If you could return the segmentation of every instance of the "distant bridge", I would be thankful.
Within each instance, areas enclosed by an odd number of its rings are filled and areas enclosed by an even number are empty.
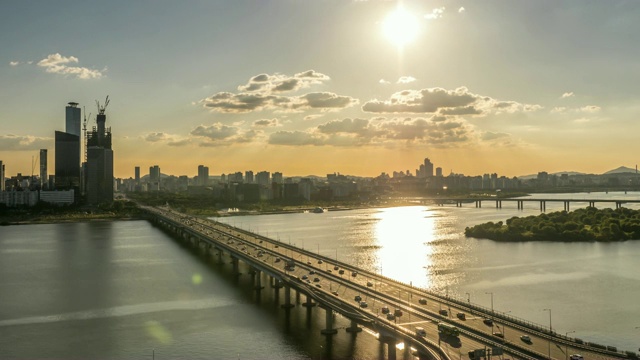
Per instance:
[[[605,203],[614,205],[616,209],[623,207],[624,204],[631,203],[640,203],[640,200],[625,200],[603,199],[560,199],[508,198],[502,198],[488,197],[486,198],[421,198],[416,200],[419,202],[425,204],[435,204],[439,206],[443,206],[449,204],[453,205],[454,204],[458,207],[462,207],[463,204],[474,203],[476,208],[481,208],[483,203],[495,203],[495,208],[502,208],[502,203],[507,202],[516,203],[517,209],[524,209],[524,203],[539,203],[540,211],[546,211],[546,203],[563,203],[565,211],[570,211],[570,203],[583,203],[591,207],[595,207],[598,202],[598,204]]]
[[[239,260],[249,266],[255,291],[264,291],[263,280],[268,280],[277,295],[284,290],[282,307],[288,309],[299,304],[301,295],[305,295],[305,302],[300,304],[310,309],[316,305],[326,310],[325,326],[321,334],[332,335],[338,332],[334,325],[334,315],[338,313],[351,321],[345,331],[358,333],[363,325],[378,334],[378,339],[387,345],[388,359],[396,360],[396,342],[405,342],[405,349],[412,349],[412,354],[422,359],[448,360],[466,358],[469,351],[488,348],[495,354],[503,352],[513,358],[531,360],[547,358],[565,359],[568,353],[582,353],[589,359],[623,359],[631,356],[610,347],[581,343],[575,339],[560,335],[542,326],[457,299],[414,287],[296,247],[222,223],[190,216],[165,208],[143,207],[149,215],[150,221],[204,252],[222,258],[226,253],[230,258],[233,272],[239,275]],[[453,336],[442,329],[441,325],[457,327],[460,336]],[[416,333],[417,326],[426,329],[426,337]],[[531,343],[520,340],[523,335],[531,337]],[[296,304],[292,302],[291,290],[295,291]]]

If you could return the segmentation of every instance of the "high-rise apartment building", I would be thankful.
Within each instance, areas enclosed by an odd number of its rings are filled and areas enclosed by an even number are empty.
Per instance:
[[[48,180],[48,155],[47,157],[48,150],[46,149],[40,149],[40,188],[43,190],[48,188],[47,184]]]
[[[250,184],[254,183],[254,176],[253,171],[246,171],[245,174],[245,183]]]
[[[209,178],[209,168],[203,165],[199,165],[198,168],[198,185],[202,186],[206,186],[208,184]]]
[[[441,167],[436,167],[436,177],[441,177],[443,176],[443,172]]]
[[[141,167],[137,166],[135,168],[135,186],[140,186],[140,168]]]
[[[282,184],[284,183],[283,178],[283,174],[280,172],[274,172],[272,175],[272,181],[273,183]]]
[[[260,185],[269,186],[270,184],[270,172],[265,171],[261,171],[256,174],[256,182]]]

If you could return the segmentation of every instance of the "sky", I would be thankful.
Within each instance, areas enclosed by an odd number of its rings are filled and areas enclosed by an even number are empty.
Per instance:
[[[64,131],[65,104],[74,101],[84,108],[90,126],[95,126],[96,100],[103,102],[108,94],[107,125],[112,128],[115,177],[131,178],[137,165],[146,173],[149,166],[159,165],[164,174],[196,176],[198,164],[208,166],[211,175],[250,170],[280,172],[287,176],[323,175],[336,172],[349,175],[368,176],[416,169],[427,157],[446,174],[480,175],[493,172],[510,177],[544,172],[573,171],[601,173],[620,166],[636,167],[640,150],[640,61],[640,2],[633,0],[482,0],[403,0],[231,0],[43,1],[4,0],[0,17],[0,156],[8,175],[38,173],[37,157],[41,148],[49,149],[50,174],[54,166],[54,130]]]

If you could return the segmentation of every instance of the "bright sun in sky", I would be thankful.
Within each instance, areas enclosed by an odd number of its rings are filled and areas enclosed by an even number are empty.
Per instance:
[[[388,39],[398,46],[401,47],[409,43],[415,39],[418,33],[419,27],[417,18],[400,6],[386,17],[383,23],[383,33]]]

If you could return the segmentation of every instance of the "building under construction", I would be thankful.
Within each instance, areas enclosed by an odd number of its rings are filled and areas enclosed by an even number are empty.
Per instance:
[[[97,101],[98,113],[96,120],[97,126],[94,126],[86,135],[86,200],[88,204],[92,204],[109,203],[113,201],[114,193],[113,160],[112,139],[111,128],[106,126],[106,119],[105,110],[109,102],[108,95],[103,106]]]

